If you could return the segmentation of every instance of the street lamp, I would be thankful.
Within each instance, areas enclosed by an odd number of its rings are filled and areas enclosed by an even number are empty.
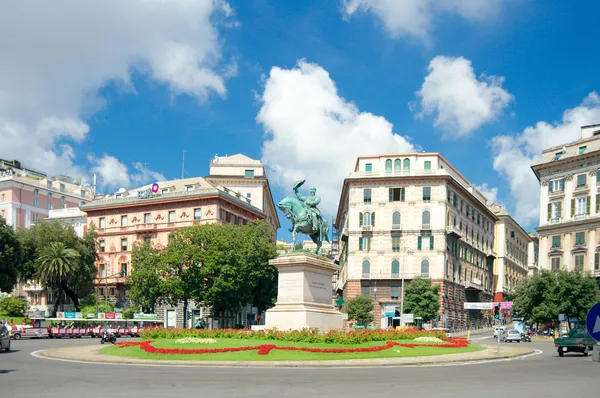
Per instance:
[[[376,319],[377,313],[376,315],[377,303],[377,293],[376,282],[375,280],[374,297],[374,317],[373,326],[376,327]]]
[[[104,293],[105,299],[105,311],[107,311],[108,307],[108,278],[117,276],[122,277],[126,276],[125,275],[125,270],[122,270],[118,273],[112,274],[110,275],[106,274],[105,279],[105,289]],[[98,303],[98,284],[96,287],[96,319],[98,319],[99,310]]]
[[[400,328],[402,329],[404,325],[404,321],[403,317],[404,313],[403,307],[404,301],[404,282],[405,278],[404,271],[404,262],[402,262],[401,269],[401,292],[400,313]]]

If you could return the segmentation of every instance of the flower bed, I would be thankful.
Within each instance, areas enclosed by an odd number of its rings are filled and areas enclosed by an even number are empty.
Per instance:
[[[168,329],[160,328],[143,331],[140,336],[145,339],[177,339],[189,337],[199,338],[271,340],[312,343],[330,343],[351,345],[374,341],[413,340],[419,337],[436,337],[441,339],[445,338],[445,333],[438,331],[429,331],[414,329],[408,329],[401,331],[391,329],[387,330],[348,329],[323,333],[316,329],[305,329],[297,331],[284,331],[272,330],[254,331],[246,329],[216,329],[212,330],[200,329]]]
[[[177,344],[216,344],[217,340],[213,339],[197,338],[191,337],[187,337],[185,338],[179,339],[174,342]]]
[[[315,353],[349,353],[376,352],[386,350],[396,346],[405,348],[424,347],[451,348],[464,348],[470,345],[466,339],[443,339],[446,343],[438,344],[400,343],[392,341],[387,341],[384,345],[368,347],[340,348],[318,348],[308,347],[278,346],[271,344],[266,344],[255,346],[248,346],[210,349],[194,349],[172,348],[156,348],[152,344],[155,340],[149,340],[134,342],[127,342],[115,343],[119,347],[130,347],[138,345],[142,351],[153,354],[174,355],[211,354],[232,352],[251,351],[256,350],[259,355],[268,355],[272,350],[295,351],[299,351]]]
[[[444,341],[441,339],[436,337],[430,336],[426,336],[428,337],[419,337],[413,340],[416,342],[419,343],[441,343]]]

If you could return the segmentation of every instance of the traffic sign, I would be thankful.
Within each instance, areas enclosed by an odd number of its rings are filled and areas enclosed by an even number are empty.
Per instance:
[[[587,315],[586,320],[586,327],[588,332],[591,337],[597,341],[600,341],[600,301],[590,308],[590,309]]]

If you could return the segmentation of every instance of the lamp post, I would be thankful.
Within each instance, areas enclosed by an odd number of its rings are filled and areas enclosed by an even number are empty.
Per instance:
[[[376,319],[377,313],[376,315],[377,303],[377,293],[376,282],[375,280],[374,297],[374,317],[373,326],[376,327]]]
[[[400,313],[400,328],[402,329],[404,325],[404,321],[403,317],[404,313],[404,306],[403,308],[404,302],[404,262],[402,262],[401,275],[401,292]]]

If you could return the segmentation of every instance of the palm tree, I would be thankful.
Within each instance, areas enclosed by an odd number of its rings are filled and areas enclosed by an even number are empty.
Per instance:
[[[67,248],[62,242],[53,242],[42,250],[39,260],[39,268],[38,273],[41,279],[49,283],[58,285],[58,302],[64,312],[64,306],[62,294],[62,282],[74,271],[75,265],[75,261],[81,256],[75,249]],[[56,307],[53,312],[56,313]]]

